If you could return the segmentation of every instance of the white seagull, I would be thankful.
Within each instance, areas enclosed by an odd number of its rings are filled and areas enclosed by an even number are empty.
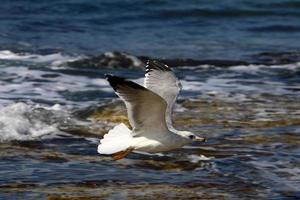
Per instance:
[[[194,141],[205,142],[204,138],[197,136],[193,133],[188,131],[179,131],[174,128],[172,124],[172,110],[178,94],[181,88],[181,84],[173,72],[168,66],[157,61],[148,61],[146,67],[144,87],[136,83],[120,77],[111,75],[106,75],[106,78],[118,96],[122,99],[126,106],[129,121],[133,129],[131,130],[124,124],[122,123],[116,126],[108,132],[100,142],[98,146],[98,153],[111,155],[114,160],[122,159],[134,150],[153,153],[167,151],[179,148]]]

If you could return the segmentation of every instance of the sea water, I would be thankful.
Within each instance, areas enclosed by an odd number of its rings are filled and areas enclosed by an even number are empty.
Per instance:
[[[155,198],[238,199],[296,199],[300,197],[300,55],[300,2],[287,0],[265,1],[189,1],[185,2],[165,1],[105,1],[97,2],[88,0],[62,1],[53,0],[49,2],[21,1],[2,1],[0,9],[0,199],[57,199],[62,198],[109,199]],[[142,84],[144,73],[142,56],[160,59],[168,59],[175,63],[180,59],[191,58],[204,64],[194,65],[183,64],[173,68],[183,86],[174,111],[175,127],[180,130],[189,130],[208,139],[205,144],[192,144],[179,150],[161,154],[143,154],[133,153],[123,160],[113,162],[110,157],[98,155],[96,150],[99,140],[109,129],[126,118],[125,108],[104,78],[105,72],[120,75]],[[125,52],[134,67],[112,67],[113,63],[128,63],[127,59],[115,57],[114,51]],[[95,59],[100,54],[110,58],[110,64],[89,65],[87,61]],[[71,62],[86,59],[84,67],[70,65]],[[228,61],[242,61],[237,64],[228,66]],[[102,56],[97,62],[104,63]]]

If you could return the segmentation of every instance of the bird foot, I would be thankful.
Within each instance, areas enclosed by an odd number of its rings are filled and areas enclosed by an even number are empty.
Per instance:
[[[128,154],[134,150],[134,148],[130,147],[128,148],[124,151],[122,151],[112,154],[113,161],[114,160],[118,160],[122,159],[128,155]]]

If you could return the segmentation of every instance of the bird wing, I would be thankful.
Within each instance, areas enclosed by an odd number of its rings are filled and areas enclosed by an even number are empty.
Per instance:
[[[134,131],[133,131],[135,135],[139,135],[146,134],[146,132],[151,132],[151,134],[159,134],[164,133],[169,131],[166,124],[165,116],[167,105],[166,101],[158,95],[144,87],[136,83],[117,76],[110,75],[106,75],[106,78],[114,90],[117,95],[123,100],[126,106],[129,121]]]
[[[144,86],[148,89],[154,92],[160,96],[167,102],[166,117],[166,121],[167,125],[170,130],[175,130],[173,127],[172,119],[173,107],[176,101],[176,99],[182,87],[181,84],[173,72],[170,67],[157,61],[148,61],[146,67]]]

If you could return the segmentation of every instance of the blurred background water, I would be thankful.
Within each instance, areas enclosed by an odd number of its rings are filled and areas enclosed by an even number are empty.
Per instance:
[[[142,199],[146,198],[243,199],[296,199],[300,197],[300,0],[240,1],[236,0],[220,1],[191,0],[183,2],[164,0],[133,0],[95,1],[87,0],[57,1],[14,1],[2,0],[0,9],[0,199]],[[116,97],[104,78],[103,73],[112,73],[127,77],[139,83],[143,82],[143,62],[149,58],[161,59],[172,66],[183,86],[175,111],[175,126],[179,129],[187,129],[208,138],[207,144],[194,144],[177,151],[161,154],[148,155],[134,154],[123,160],[115,162],[108,157],[98,155],[96,150],[99,139],[112,127],[121,122],[126,122],[126,113],[123,105]]]
[[[300,2],[288,0],[250,1],[230,0],[222,2],[217,1],[193,0],[185,2],[177,2],[165,0],[149,1],[145,0],[105,1],[80,0],[64,1],[55,0],[51,1],[9,1],[3,0],[0,10],[1,49],[37,51],[48,49],[56,49],[60,51],[81,54],[93,54],[106,51],[124,51],[136,55],[150,55],[154,56],[161,55],[165,57],[222,58],[238,59],[264,51],[286,51],[299,50],[300,12]]]

